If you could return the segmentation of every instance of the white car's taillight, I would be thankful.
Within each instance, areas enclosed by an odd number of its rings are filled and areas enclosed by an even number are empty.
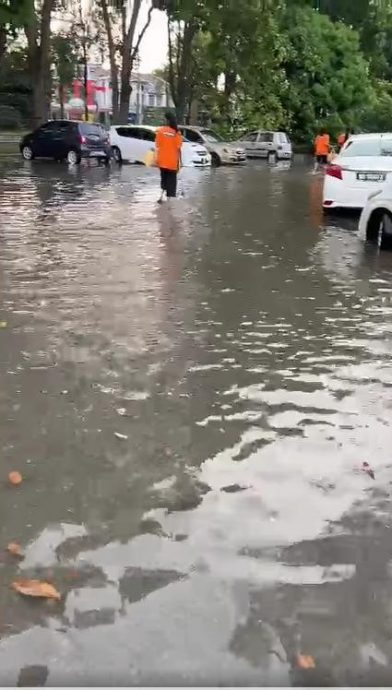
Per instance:
[[[342,174],[342,170],[341,166],[332,163],[327,166],[325,172],[326,175],[342,180],[343,179]]]

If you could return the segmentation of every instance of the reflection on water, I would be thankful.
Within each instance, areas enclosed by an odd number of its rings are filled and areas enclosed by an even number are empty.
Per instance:
[[[18,540],[25,552],[20,563],[3,557],[0,677],[2,685],[85,684],[388,684],[392,681],[390,528],[391,503],[390,416],[392,306],[391,287],[392,256],[365,249],[355,238],[355,219],[324,220],[319,211],[321,177],[309,175],[305,166],[253,164],[241,169],[183,170],[180,186],[184,196],[172,206],[157,207],[157,172],[136,167],[72,169],[57,165],[18,164],[0,168],[0,318],[8,327],[1,330],[1,453],[4,475],[17,468],[25,478],[18,491],[1,486],[2,544]],[[52,580],[64,596],[57,606],[20,599],[8,586],[16,576]],[[310,672],[295,668],[298,653],[313,655],[317,667]],[[364,460],[372,464],[375,480],[359,470]]]

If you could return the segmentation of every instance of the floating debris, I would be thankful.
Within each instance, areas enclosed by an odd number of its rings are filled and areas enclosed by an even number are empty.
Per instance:
[[[22,482],[22,475],[17,471],[10,471],[8,475],[8,480],[10,484],[15,486],[21,484]]]
[[[373,470],[367,462],[363,462],[362,466],[362,470],[368,474],[368,475],[371,479],[375,480],[375,474]]]
[[[7,549],[8,553],[9,553],[14,556],[22,558],[24,557],[21,546],[17,543],[16,542],[12,542],[8,544]]]
[[[56,590],[54,586],[48,583],[37,580],[19,580],[12,583],[12,588],[19,593],[25,596],[58,600],[62,599],[60,593]]]
[[[316,666],[314,659],[311,655],[308,655],[298,654],[296,658],[296,664],[298,668],[307,669],[314,669]]]
[[[123,440],[128,440],[128,436],[124,434],[122,434],[118,432],[114,432],[114,434],[118,439]]]

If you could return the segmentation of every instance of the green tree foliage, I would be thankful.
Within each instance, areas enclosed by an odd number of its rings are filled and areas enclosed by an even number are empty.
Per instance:
[[[4,57],[9,39],[15,37],[17,31],[28,19],[30,13],[28,0],[0,0],[0,64]]]
[[[0,65],[0,107],[1,111],[0,122],[0,126],[9,129],[13,129],[25,123],[27,123],[31,115],[31,103],[32,95],[31,82],[29,73],[27,55],[25,49],[15,49],[11,52],[8,52]]]
[[[170,60],[172,92],[176,107],[179,101],[176,87],[181,79],[178,40],[185,37],[185,28],[193,22],[194,33],[190,42],[188,69],[185,80],[187,108],[177,108],[179,115],[190,111],[190,101],[196,99],[203,114],[207,113],[216,125],[227,131],[257,127],[289,129],[298,140],[311,140],[319,126],[326,125],[333,135],[346,126],[360,126],[371,110],[378,107],[378,99],[382,98],[381,112],[385,113],[387,101],[375,84],[389,78],[392,61],[392,0],[232,0],[207,0],[191,15],[191,0],[169,0],[169,25],[175,18],[178,22]]]
[[[309,138],[318,126],[325,125],[335,134],[344,126],[358,124],[363,110],[371,103],[373,95],[372,81],[369,72],[369,66],[360,50],[359,37],[355,31],[341,22],[332,22],[329,17],[306,7],[289,9],[285,17],[285,31],[289,46],[288,55],[284,63],[285,74],[290,87],[287,91],[286,100],[286,108],[290,126],[294,134],[300,138]]]

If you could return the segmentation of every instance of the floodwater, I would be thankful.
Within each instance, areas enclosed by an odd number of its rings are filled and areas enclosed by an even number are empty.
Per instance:
[[[0,684],[44,685],[107,684],[375,685],[392,683],[392,367],[392,255],[364,247],[355,236],[356,218],[323,220],[320,209],[321,178],[299,161],[294,166],[253,164],[241,169],[185,170],[179,187],[184,196],[171,207],[157,205],[157,172],[136,167],[70,169],[49,163],[14,163],[0,165],[0,493],[1,529]],[[11,590],[11,582],[28,577],[52,582],[61,594],[61,602],[33,600]],[[7,543],[17,541],[25,556],[18,560],[6,553]],[[15,488],[6,483],[9,470],[21,471],[23,483]],[[298,654],[312,656],[315,668],[298,669]],[[363,461],[372,465],[374,480],[361,469]]]

